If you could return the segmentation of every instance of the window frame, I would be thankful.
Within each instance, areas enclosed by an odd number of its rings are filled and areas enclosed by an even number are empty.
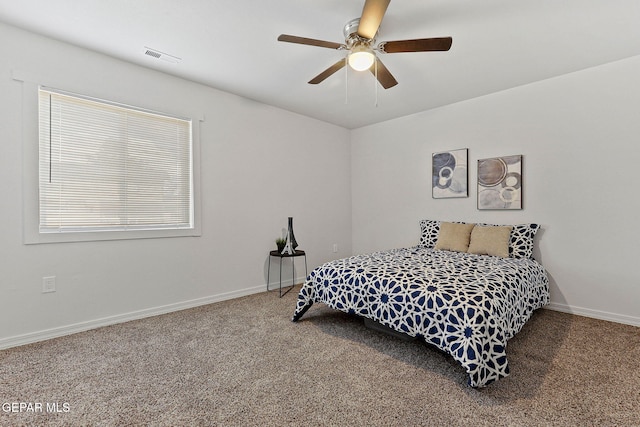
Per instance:
[[[198,237],[202,235],[201,227],[200,168],[200,127],[205,117],[197,113],[188,114],[162,113],[178,117],[192,117],[192,150],[193,228],[108,231],[95,231],[44,233],[40,233],[39,206],[40,200],[39,183],[39,87],[50,89],[55,85],[39,84],[12,70],[13,79],[22,84],[22,94],[23,186],[23,244],[30,244],[81,242],[159,238],[190,237]],[[58,91],[76,96],[101,100],[100,96],[78,95],[70,91]],[[117,105],[129,106],[125,103],[113,102]],[[145,110],[142,108],[130,107],[136,109]]]

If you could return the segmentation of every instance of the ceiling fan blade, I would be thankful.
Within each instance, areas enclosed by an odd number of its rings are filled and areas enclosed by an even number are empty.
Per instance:
[[[452,42],[452,37],[444,37],[440,38],[434,38],[416,39],[408,40],[390,41],[379,43],[378,50],[387,53],[412,52],[435,51],[447,51],[451,48]]]
[[[373,39],[375,36],[389,4],[391,0],[366,0],[363,9],[357,33],[361,37],[368,39]]]
[[[398,84],[397,80],[393,76],[382,62],[376,57],[377,71],[377,79],[382,86],[386,89],[390,88]],[[375,65],[369,69],[375,77],[376,74],[376,68]]]
[[[346,65],[346,59],[342,59],[337,62],[325,70],[308,82],[310,84],[316,84],[320,83],[333,74],[342,68]]]
[[[281,34],[277,40],[280,41],[292,43],[322,47],[336,49],[347,48],[344,44],[333,42],[302,37],[294,36],[293,35]]]

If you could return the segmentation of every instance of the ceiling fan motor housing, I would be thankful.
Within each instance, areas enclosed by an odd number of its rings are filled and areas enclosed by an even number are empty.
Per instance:
[[[375,41],[375,37],[371,39],[364,38],[358,34],[358,30],[360,21],[360,17],[347,22],[343,29],[343,35],[344,33],[346,47],[349,51],[359,46],[365,46],[371,48]]]
[[[343,32],[345,39],[349,39],[351,35],[355,34],[357,33],[360,21],[360,18],[356,18],[346,23],[343,29]]]

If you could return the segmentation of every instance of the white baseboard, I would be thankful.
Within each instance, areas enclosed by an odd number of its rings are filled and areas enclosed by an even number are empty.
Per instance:
[[[290,277],[288,279],[284,278],[283,277],[282,284],[282,288],[289,287],[295,284],[299,284],[303,283],[306,279],[306,277],[302,276],[304,277],[296,277],[295,280]],[[271,291],[279,289],[280,285],[280,282],[278,281],[271,280],[268,285],[268,289]]]
[[[266,291],[266,284],[259,286],[210,296],[136,311],[87,321],[11,337],[0,339],[0,350],[46,340],[111,325],[182,310],[262,292]]]
[[[0,339],[0,350],[33,343],[102,327],[191,308],[236,298],[265,291],[266,285],[259,286],[210,296],[136,311],[49,329],[11,337]],[[557,311],[635,326],[640,326],[640,318],[561,304],[552,302],[545,308]],[[305,278],[301,276],[294,281],[290,279],[282,282],[283,287],[291,286],[292,282],[302,283]],[[272,291],[279,288],[279,282],[271,282],[268,289]]]
[[[552,302],[545,308],[557,311],[603,320],[635,326],[640,326],[640,318],[636,317],[601,311],[572,306]]]

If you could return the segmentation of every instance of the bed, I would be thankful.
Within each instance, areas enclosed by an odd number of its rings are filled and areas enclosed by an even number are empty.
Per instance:
[[[449,354],[466,369],[470,387],[483,387],[510,374],[506,351],[507,341],[519,332],[534,311],[549,303],[548,277],[545,270],[533,257],[533,238],[539,228],[538,224],[524,224],[512,226],[495,226],[484,224],[466,224],[460,248],[458,235],[452,247],[446,239],[452,226],[459,232],[463,223],[447,223],[423,219],[420,223],[421,229],[420,245],[412,247],[387,250],[328,262],[314,269],[308,276],[299,293],[292,321],[298,321],[315,302],[321,302],[334,309],[359,315],[412,337],[422,339]],[[499,254],[492,254],[493,247],[499,247]],[[484,242],[475,238],[484,233]],[[466,239],[466,250],[461,250]]]

